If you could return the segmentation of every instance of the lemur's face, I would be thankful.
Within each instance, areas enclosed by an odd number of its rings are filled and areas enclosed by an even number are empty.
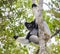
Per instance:
[[[35,22],[34,21],[32,22],[28,23],[30,22],[25,22],[25,26],[26,26],[28,30],[30,30],[34,29],[35,25]]]

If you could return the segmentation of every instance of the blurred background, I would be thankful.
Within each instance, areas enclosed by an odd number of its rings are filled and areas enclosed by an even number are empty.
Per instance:
[[[32,12],[32,6],[31,8],[32,2],[32,0],[0,0],[0,54],[34,54],[34,53],[38,47],[38,46],[34,44],[30,44],[26,45],[16,44],[16,42],[13,37],[15,35],[22,36],[26,36],[26,35],[28,31],[24,25],[24,22],[27,22],[25,21],[30,22],[34,19],[34,16]],[[42,0],[44,1],[43,4],[43,18],[47,23],[50,29],[52,35],[53,34],[54,34],[56,30],[56,29],[60,29],[60,0]],[[58,33],[58,34],[50,40],[52,41],[47,44],[49,47],[47,47],[47,49],[51,50],[47,52],[52,52],[52,54],[60,54],[60,33]],[[38,0],[36,0],[36,3],[38,3]]]

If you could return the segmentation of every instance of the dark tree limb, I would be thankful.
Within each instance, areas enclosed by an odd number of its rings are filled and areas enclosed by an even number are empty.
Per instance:
[[[55,30],[57,31],[51,36],[51,38],[58,34],[60,32],[60,28],[59,30]]]

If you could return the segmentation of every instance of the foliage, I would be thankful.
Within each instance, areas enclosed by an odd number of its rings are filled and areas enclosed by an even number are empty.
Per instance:
[[[28,54],[28,51],[26,47],[20,47],[22,46],[18,47],[17,46],[14,39],[13,38],[14,35],[22,36],[26,35],[26,30],[24,26],[24,22],[27,21],[28,17],[30,21],[31,19],[32,21],[32,15],[29,16],[28,13],[32,13],[30,12],[31,8],[31,0],[25,0],[27,1],[21,0],[0,0],[0,54]]]
[[[56,30],[56,29],[60,29],[60,8],[59,4],[60,6],[60,1],[58,0],[51,0],[51,1],[47,3],[50,5],[48,5],[50,9],[48,10],[44,10],[43,13],[43,17],[44,19],[47,23],[50,29],[52,34],[54,34]],[[60,52],[60,45],[59,47],[60,43],[60,31],[59,34],[55,36],[54,40],[55,39],[55,40],[56,41],[52,40],[53,44],[52,42],[48,48],[50,48],[49,51],[50,49],[50,54],[59,54]],[[53,43],[53,41],[54,41],[54,42]],[[52,52],[54,53],[51,53]]]
[[[33,15],[31,7],[32,3],[32,0],[0,0],[0,54],[28,54],[28,50],[26,46],[23,46],[22,48],[21,44],[18,48],[17,46],[14,39],[13,38],[14,35],[23,36],[25,36],[27,32],[27,31],[24,25],[24,22],[27,21],[31,22],[33,19]],[[43,10],[43,17],[45,21],[46,19],[46,23],[47,22],[50,29],[53,35],[54,31],[55,33],[56,28],[60,28],[60,23],[59,18],[60,20],[60,15],[59,11],[55,10],[53,6],[51,9],[46,11],[47,10]],[[51,51],[52,49],[55,54],[59,54],[60,48],[59,49],[60,45],[59,47],[60,44],[59,41],[60,39],[59,38],[60,34],[58,34],[56,38],[56,42],[57,40],[59,44],[56,44],[58,45],[53,45],[52,43],[52,48]],[[52,1],[52,5],[55,5],[57,10],[58,7],[59,9],[59,2],[55,0],[56,1]],[[54,16],[54,17],[47,15],[47,13],[55,15]],[[56,49],[57,48],[57,50],[53,50]],[[51,6],[51,3],[50,4]],[[57,51],[59,52],[56,52]]]

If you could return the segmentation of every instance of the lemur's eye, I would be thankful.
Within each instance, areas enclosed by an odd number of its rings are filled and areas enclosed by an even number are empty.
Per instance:
[[[31,27],[33,25],[29,24],[28,23],[28,27]]]

